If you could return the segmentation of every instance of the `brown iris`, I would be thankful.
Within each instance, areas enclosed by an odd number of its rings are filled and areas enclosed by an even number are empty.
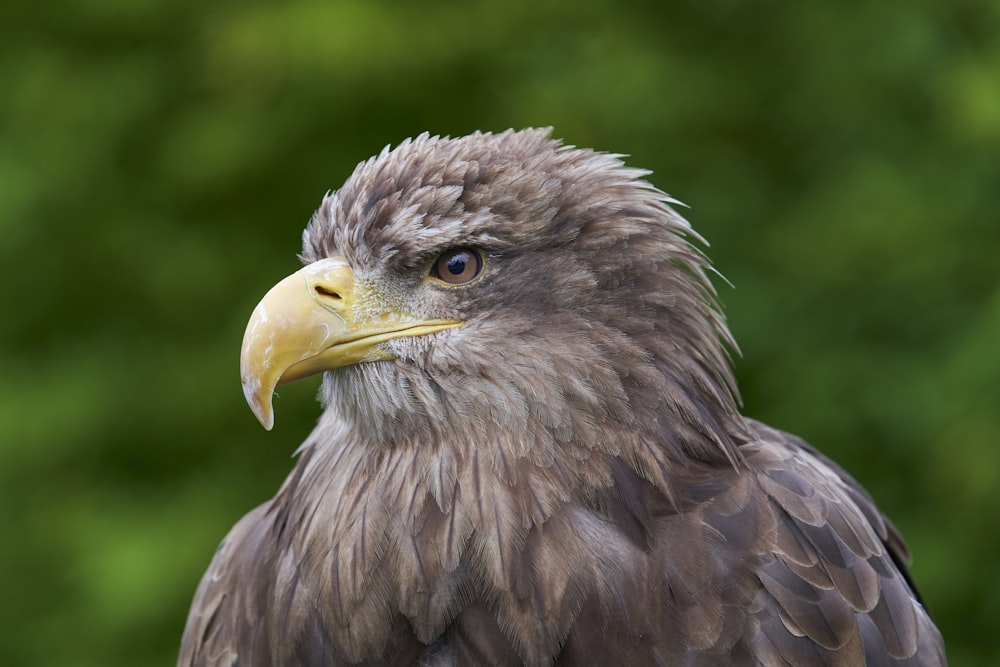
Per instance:
[[[469,283],[477,278],[481,274],[483,266],[483,260],[481,255],[478,251],[467,248],[457,248],[446,251],[439,256],[432,267],[430,276],[449,285],[461,285]]]

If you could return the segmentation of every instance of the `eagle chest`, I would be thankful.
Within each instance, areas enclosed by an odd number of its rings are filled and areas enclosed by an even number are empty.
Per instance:
[[[335,482],[310,511],[298,510],[287,524],[300,527],[284,552],[274,589],[282,599],[275,607],[290,615],[276,625],[296,629],[304,638],[328,637],[333,651],[352,661],[383,660],[394,654],[441,655],[464,651],[467,660],[547,664],[577,644],[597,643],[605,653],[617,640],[635,645],[664,631],[666,616],[638,613],[640,609],[664,609],[669,596],[692,599],[693,584],[688,581],[678,593],[648,582],[664,577],[650,562],[651,554],[641,541],[630,537],[602,508],[540,496],[528,502],[519,486],[482,480],[456,484],[444,495],[408,479],[391,483],[375,474],[349,480],[335,493]]]

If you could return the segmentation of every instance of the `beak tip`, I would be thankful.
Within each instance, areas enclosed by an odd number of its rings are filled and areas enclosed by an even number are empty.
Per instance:
[[[271,431],[274,424],[274,416],[269,401],[267,405],[255,404],[250,405],[252,411],[263,428],[267,431]]]
[[[251,410],[264,429],[268,431],[272,430],[274,422],[274,417],[271,398],[272,394],[271,390],[262,388],[259,381],[251,380],[243,380],[243,387],[245,398]]]

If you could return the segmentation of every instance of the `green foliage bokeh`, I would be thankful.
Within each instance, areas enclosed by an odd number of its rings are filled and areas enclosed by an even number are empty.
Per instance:
[[[1000,658],[992,633],[1000,610],[1000,268],[1000,4],[971,0],[868,3],[753,3],[734,0],[523,2],[255,1],[9,2],[0,7],[0,267],[6,296],[0,322],[0,665],[89,666],[172,664],[190,599],[216,544],[240,515],[275,492],[318,413],[315,380],[281,389],[275,432],[264,433],[243,403],[236,366],[243,325],[257,299],[277,280],[296,268],[300,231],[325,190],[337,187],[358,161],[410,135],[550,125],[567,143],[630,154],[629,163],[655,170],[651,180],[691,206],[688,216],[711,244],[710,255],[734,288],[718,283],[744,357],[736,362],[748,414],[805,437],[854,472],[903,531],[914,554],[913,573],[945,636],[954,666],[995,664]]]

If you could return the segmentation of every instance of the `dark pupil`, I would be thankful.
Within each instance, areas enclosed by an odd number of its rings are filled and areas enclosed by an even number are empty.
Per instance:
[[[449,259],[447,262],[447,269],[449,273],[455,276],[462,275],[466,269],[466,264],[468,260],[467,253],[462,252],[457,254]]]

